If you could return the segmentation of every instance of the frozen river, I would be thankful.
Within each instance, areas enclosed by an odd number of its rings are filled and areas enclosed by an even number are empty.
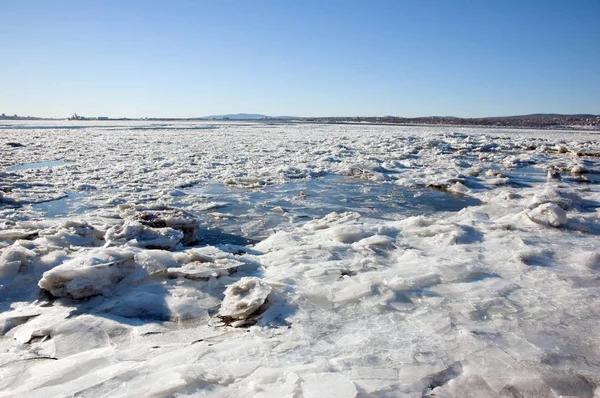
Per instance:
[[[38,122],[0,124],[0,396],[155,397],[171,396],[264,397],[523,397],[600,397],[600,134],[592,132],[426,127],[252,123]]]

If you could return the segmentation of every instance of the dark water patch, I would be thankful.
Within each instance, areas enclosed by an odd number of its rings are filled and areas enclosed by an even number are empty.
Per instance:
[[[231,245],[243,247],[249,245],[258,243],[258,240],[255,240],[244,237],[243,236],[226,233],[218,229],[203,229],[198,234],[198,245]]]
[[[8,146],[14,148],[24,147],[26,146],[20,143],[14,142],[9,142],[5,144]]]
[[[25,164],[12,166],[7,168],[7,171],[18,171],[48,167],[54,167],[66,164],[65,160],[59,159],[58,160],[46,161],[42,162],[28,163]]]

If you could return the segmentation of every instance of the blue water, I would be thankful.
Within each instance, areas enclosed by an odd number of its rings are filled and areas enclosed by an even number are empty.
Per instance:
[[[399,219],[408,216],[444,211],[458,211],[468,206],[481,204],[479,200],[466,196],[457,196],[427,188],[407,188],[388,183],[376,183],[335,175],[331,175],[315,179],[293,181],[282,184],[263,187],[259,189],[246,189],[218,183],[210,183],[186,190],[187,196],[173,198],[173,205],[190,211],[204,220],[206,226],[237,236],[259,239],[286,225],[296,225],[322,217],[332,212],[342,213],[350,211],[357,212],[366,217],[387,220]],[[31,205],[34,210],[44,213],[47,218],[81,215],[96,209],[103,204],[93,203],[93,193],[85,192],[69,192],[66,197],[46,202]],[[223,204],[218,208],[201,211],[191,209],[194,202],[204,203],[217,202]]]
[[[294,181],[252,190],[228,186],[218,183],[212,183],[186,190],[189,195],[199,195],[198,201],[223,203],[219,208],[198,212],[199,216],[217,213],[225,214],[223,218],[210,218],[210,224],[232,233],[244,233],[259,237],[269,230],[277,229],[284,224],[296,224],[320,218],[332,212],[357,212],[366,217],[387,220],[442,211],[458,211],[468,206],[481,204],[479,200],[466,196],[457,196],[427,188],[406,188],[387,183],[374,183],[342,176],[331,175],[315,179]],[[174,203],[179,207],[186,208],[184,203]],[[182,201],[190,201],[187,196]]]
[[[219,201],[232,203],[226,208],[219,210],[241,215],[252,209],[262,212],[272,211],[273,208],[280,208],[288,212],[303,214],[312,218],[321,217],[331,212],[354,211],[379,218],[393,218],[391,214],[420,214],[441,211],[458,211],[468,206],[481,204],[479,200],[468,196],[456,196],[426,188],[406,188],[387,183],[373,183],[341,176],[332,175],[316,179],[295,181],[254,190],[229,187],[222,184],[210,184],[189,190],[188,193],[200,194]]]

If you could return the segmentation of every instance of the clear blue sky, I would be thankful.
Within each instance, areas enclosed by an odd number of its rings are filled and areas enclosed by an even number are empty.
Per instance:
[[[531,113],[600,113],[600,0],[389,0],[299,0],[191,1],[0,0],[0,113],[56,117],[75,112],[84,115],[143,117],[157,116],[188,117],[238,112],[306,116],[396,115],[403,116],[451,115],[469,117]]]

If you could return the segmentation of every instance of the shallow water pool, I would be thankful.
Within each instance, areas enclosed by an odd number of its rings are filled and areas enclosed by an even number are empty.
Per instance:
[[[28,163],[25,164],[12,166],[7,168],[7,171],[20,171],[24,170],[41,168],[48,167],[54,167],[66,164],[65,160],[59,159],[58,160],[46,161],[42,162]]]
[[[323,217],[332,212],[357,212],[363,216],[376,219],[391,220],[422,214],[444,211],[456,212],[466,207],[481,204],[478,199],[467,196],[454,195],[427,188],[407,188],[388,183],[370,182],[337,175],[331,175],[315,179],[296,181],[254,189],[237,188],[218,183],[212,183],[186,190],[187,195],[175,203],[177,207],[188,208],[198,215],[206,215],[212,218],[211,223],[226,231],[256,238],[265,237],[275,229],[291,224],[297,224]],[[194,195],[201,203],[214,202],[214,207],[199,211],[195,210]]]

